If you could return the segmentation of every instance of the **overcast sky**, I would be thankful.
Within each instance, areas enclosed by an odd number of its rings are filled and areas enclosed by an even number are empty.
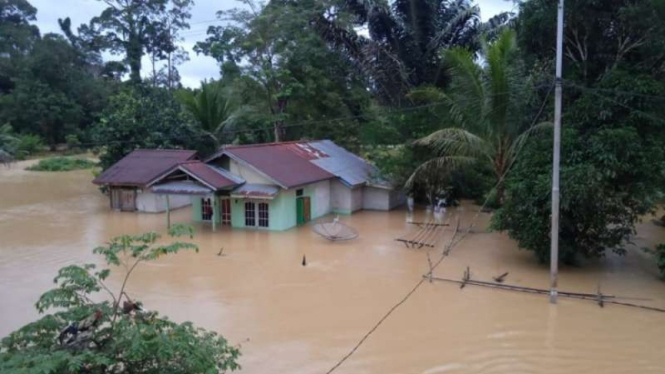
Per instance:
[[[190,21],[191,29],[181,32],[185,39],[182,45],[189,53],[190,61],[186,62],[179,67],[183,85],[190,87],[198,87],[202,79],[217,78],[219,74],[219,70],[214,60],[205,56],[197,56],[192,49],[196,42],[205,39],[205,32],[208,26],[215,23],[215,11],[232,8],[241,4],[233,0],[195,0],[195,4],[192,10],[192,17]],[[53,32],[61,33],[57,22],[59,18],[71,17],[74,31],[81,23],[86,23],[93,17],[99,15],[104,8],[104,3],[98,0],[29,0],[38,10],[36,22],[42,33]],[[503,11],[513,10],[513,3],[509,0],[476,0],[481,9],[481,16],[484,21]],[[147,76],[149,72],[149,61],[144,57],[143,66],[143,76]],[[118,55],[117,59],[123,58]]]

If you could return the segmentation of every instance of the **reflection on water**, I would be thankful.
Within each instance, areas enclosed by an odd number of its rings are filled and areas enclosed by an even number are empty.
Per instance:
[[[406,211],[364,212],[339,219],[359,230],[360,237],[350,242],[328,242],[304,227],[284,232],[223,230],[213,233],[207,225],[196,225],[200,254],[183,253],[140,267],[131,280],[128,294],[178,321],[189,320],[224,334],[233,344],[242,344],[242,364],[246,373],[324,373],[354,345],[361,336],[418,281],[428,267],[424,250],[407,249],[393,238],[418,227],[407,222],[435,219],[418,210],[411,218]],[[336,373],[590,373],[665,372],[662,354],[665,350],[665,314],[609,305],[602,309],[591,302],[562,299],[557,306],[549,306],[547,297],[470,287],[460,290],[457,285],[427,282],[399,308]],[[25,172],[21,164],[0,172],[0,337],[38,316],[33,305],[40,294],[51,286],[57,269],[68,264],[97,261],[91,249],[115,235],[165,229],[165,217],[161,214],[133,214],[108,211],[108,202],[90,182],[91,172],[43,173]],[[479,225],[436,270],[436,277],[460,278],[467,265],[476,279],[489,280],[495,275],[510,271],[506,283],[547,288],[548,268],[536,263],[528,252],[521,251],[503,234],[482,232],[490,216],[481,213]],[[560,289],[593,293],[600,282],[604,293],[653,299],[641,302],[665,308],[665,284],[658,280],[654,261],[636,249],[623,259],[612,255],[579,268],[561,268]],[[644,222],[634,240],[636,248],[665,241],[665,229]],[[478,208],[468,205],[462,214],[461,227],[468,227]],[[189,209],[175,211],[173,221],[188,222]],[[460,211],[449,207],[444,220],[455,217]],[[307,267],[300,265],[304,254],[307,258]],[[225,256],[216,256],[222,246]],[[118,276],[110,281],[118,287]]]

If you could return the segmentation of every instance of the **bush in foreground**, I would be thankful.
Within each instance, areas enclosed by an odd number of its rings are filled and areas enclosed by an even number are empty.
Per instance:
[[[54,157],[40,160],[37,164],[27,167],[26,170],[35,171],[47,171],[54,172],[69,171],[83,169],[89,169],[97,166],[97,163],[86,159],[63,157]]]
[[[218,334],[196,327],[189,322],[179,324],[171,321],[155,312],[143,310],[140,302],[130,299],[125,292],[126,285],[134,269],[141,263],[184,250],[199,250],[193,243],[177,242],[166,245],[156,244],[160,236],[154,232],[136,236],[123,236],[112,239],[107,245],[95,249],[94,253],[102,255],[108,265],[123,265],[128,270],[118,290],[112,290],[105,282],[111,273],[109,268],[98,270],[94,264],[68,266],[60,269],[55,279],[57,287],[43,294],[35,305],[41,314],[50,309],[54,311],[10,334],[0,342],[0,373],[92,373],[117,374],[154,373],[179,374],[216,373],[239,369],[237,362],[239,351]],[[175,224],[169,232],[170,236],[192,235],[192,228]],[[99,303],[92,300],[101,300],[105,295],[108,299]]]

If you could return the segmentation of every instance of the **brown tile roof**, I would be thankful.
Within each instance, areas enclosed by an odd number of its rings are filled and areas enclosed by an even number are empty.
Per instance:
[[[217,190],[235,186],[244,182],[228,172],[210,165],[208,165],[200,161],[190,161],[180,165],[180,168],[192,176],[211,186]]]
[[[146,150],[140,149],[132,152],[113,165],[93,180],[93,183],[101,185],[123,185],[143,187],[170,169],[185,161],[193,159],[196,155],[196,151],[186,150]]]
[[[336,177],[334,175],[316,165],[309,161],[309,157],[305,157],[302,151],[298,146],[299,142],[284,142],[282,143],[273,143],[237,146],[228,146],[216,154],[211,159],[217,158],[223,154],[227,154],[232,158],[249,165],[265,175],[283,187],[290,188]]]

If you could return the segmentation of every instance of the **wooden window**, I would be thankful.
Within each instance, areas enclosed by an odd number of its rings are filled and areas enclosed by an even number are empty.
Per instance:
[[[201,201],[201,210],[202,220],[206,221],[210,221],[212,219],[213,213],[213,209],[212,205],[211,200],[210,198],[202,198]]]
[[[258,223],[259,227],[265,227],[265,228],[269,227],[269,204],[267,203],[259,203],[258,206]]]
[[[252,202],[247,201],[249,202],[245,202],[245,226],[252,227],[256,226],[256,209],[255,204],[256,203]]]
[[[231,224],[231,200],[229,199],[222,199],[221,202],[221,224],[225,226],[230,226]]]

